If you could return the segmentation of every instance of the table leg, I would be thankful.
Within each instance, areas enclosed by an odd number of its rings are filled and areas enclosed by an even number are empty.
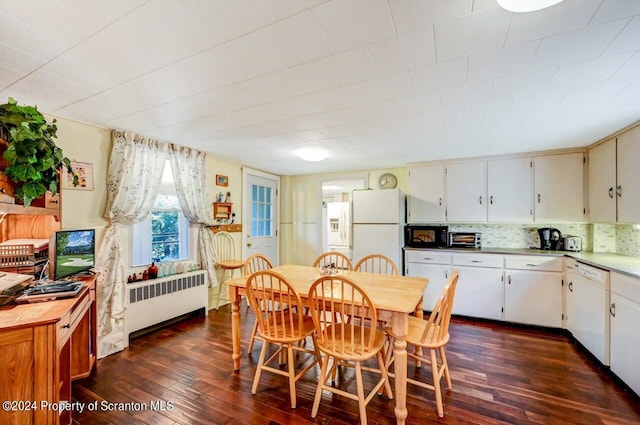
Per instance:
[[[240,296],[237,287],[233,286],[229,286],[229,296],[231,303],[231,308],[232,312],[231,316],[232,334],[232,356],[234,368],[234,372],[240,370],[240,360],[241,356],[240,345],[241,326],[240,313]]]
[[[406,338],[408,331],[408,315],[405,313],[394,312],[392,316],[392,332],[394,339],[394,358],[395,386],[395,397],[396,403],[394,411],[398,425],[404,425],[408,414],[406,406],[407,370],[407,363]]]
[[[422,320],[424,318],[423,303],[423,297],[421,297],[420,301],[416,307],[416,309],[414,312],[414,316]],[[422,357],[423,353],[422,347],[420,346],[415,346],[415,348],[414,352],[417,356]],[[421,363],[419,360],[415,360],[415,364],[417,368],[421,367]]]

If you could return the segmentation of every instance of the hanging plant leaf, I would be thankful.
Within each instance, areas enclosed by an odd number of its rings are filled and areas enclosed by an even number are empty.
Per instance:
[[[70,160],[64,156],[63,151],[55,143],[57,129],[55,118],[52,123],[47,123],[44,117],[35,106],[20,106],[13,98],[9,98],[8,102],[0,106],[0,126],[8,136],[8,145],[3,155],[8,165],[4,171],[8,178],[17,183],[16,196],[22,199],[25,206],[29,206],[33,200],[42,197],[48,189],[54,194],[58,191],[59,177],[59,168],[65,168],[73,177],[73,185],[77,185],[78,179],[77,175],[71,166]]]

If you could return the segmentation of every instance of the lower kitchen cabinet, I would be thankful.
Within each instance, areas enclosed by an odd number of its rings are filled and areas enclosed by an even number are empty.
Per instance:
[[[563,307],[562,302],[562,281],[563,257],[550,256],[512,255],[505,257],[505,309],[504,320],[511,322],[561,328],[562,324]]]
[[[505,289],[505,321],[558,328],[562,327],[562,279],[560,273],[552,272],[522,271],[507,271]]]
[[[424,277],[428,279],[428,283],[423,295],[423,310],[428,311],[432,310],[441,293],[452,270],[450,264],[452,256],[448,253],[440,253],[435,251],[407,250],[405,253],[405,275],[412,276]]]
[[[638,365],[638,353],[640,353],[640,333],[637,328],[640,321],[640,280],[616,273],[611,273],[610,336],[611,340],[610,349],[610,365],[611,371],[624,381],[635,393],[640,395],[640,369]]]
[[[503,260],[501,256],[490,254],[465,254],[453,253],[453,268],[459,270],[460,273],[453,304],[453,314],[497,320],[501,320],[504,302],[503,296],[504,290]]]

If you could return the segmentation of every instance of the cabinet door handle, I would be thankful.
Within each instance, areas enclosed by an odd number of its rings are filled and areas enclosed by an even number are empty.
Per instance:
[[[71,325],[69,324],[71,323],[64,325],[61,327],[68,329],[69,329]]]
[[[482,261],[480,260],[471,260],[472,263],[482,263]]]
[[[482,205],[482,196],[479,196],[479,204]]]
[[[448,278],[448,272],[446,269],[444,272],[445,278]]]
[[[613,193],[614,189],[613,187],[610,187],[608,191],[608,194],[611,199],[615,198],[614,197]]]
[[[611,303],[610,308],[610,313],[612,317],[615,317],[615,303]]]
[[[529,263],[525,265],[528,265],[526,266],[532,267],[536,267],[539,265],[535,264]]]
[[[490,198],[490,203],[492,206],[493,202],[493,195],[491,195]]]
[[[439,206],[442,206],[442,199],[440,196],[439,201]]]
[[[507,279],[508,284],[510,285],[511,283],[511,276],[509,275]]]
[[[541,201],[541,196],[540,192],[537,196],[537,202],[540,203]]]
[[[623,186],[619,185],[616,188],[616,192],[618,197],[621,197],[622,195],[622,187]]]
[[[570,292],[573,292],[573,283],[572,281],[568,283],[568,288]]]

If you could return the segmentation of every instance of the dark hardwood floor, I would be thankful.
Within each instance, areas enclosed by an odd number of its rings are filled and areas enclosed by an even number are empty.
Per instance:
[[[313,421],[310,416],[316,384],[317,366],[297,383],[298,407],[291,410],[286,377],[264,374],[256,395],[251,395],[251,385],[261,343],[257,341],[251,357],[246,354],[246,346],[253,318],[249,312],[243,331],[243,354],[241,372],[232,371],[231,350],[230,309],[226,306],[206,317],[195,317],[133,340],[127,350],[100,360],[91,377],[73,383],[73,399],[85,408],[82,413],[75,411],[73,417],[74,424],[241,424],[245,425],[306,424],[311,423],[339,425],[360,423],[356,402],[324,393],[318,416]],[[433,393],[409,385],[407,401],[409,413],[407,424],[585,424],[640,424],[640,399],[617,382],[615,378],[561,333],[459,319],[453,319],[447,352],[453,381],[453,390],[444,389],[445,417],[437,418]],[[370,424],[395,424],[394,401],[377,395],[366,408]],[[338,384],[353,390],[355,384],[350,370],[339,376]],[[411,366],[408,373],[430,381],[430,369],[417,370]]]

